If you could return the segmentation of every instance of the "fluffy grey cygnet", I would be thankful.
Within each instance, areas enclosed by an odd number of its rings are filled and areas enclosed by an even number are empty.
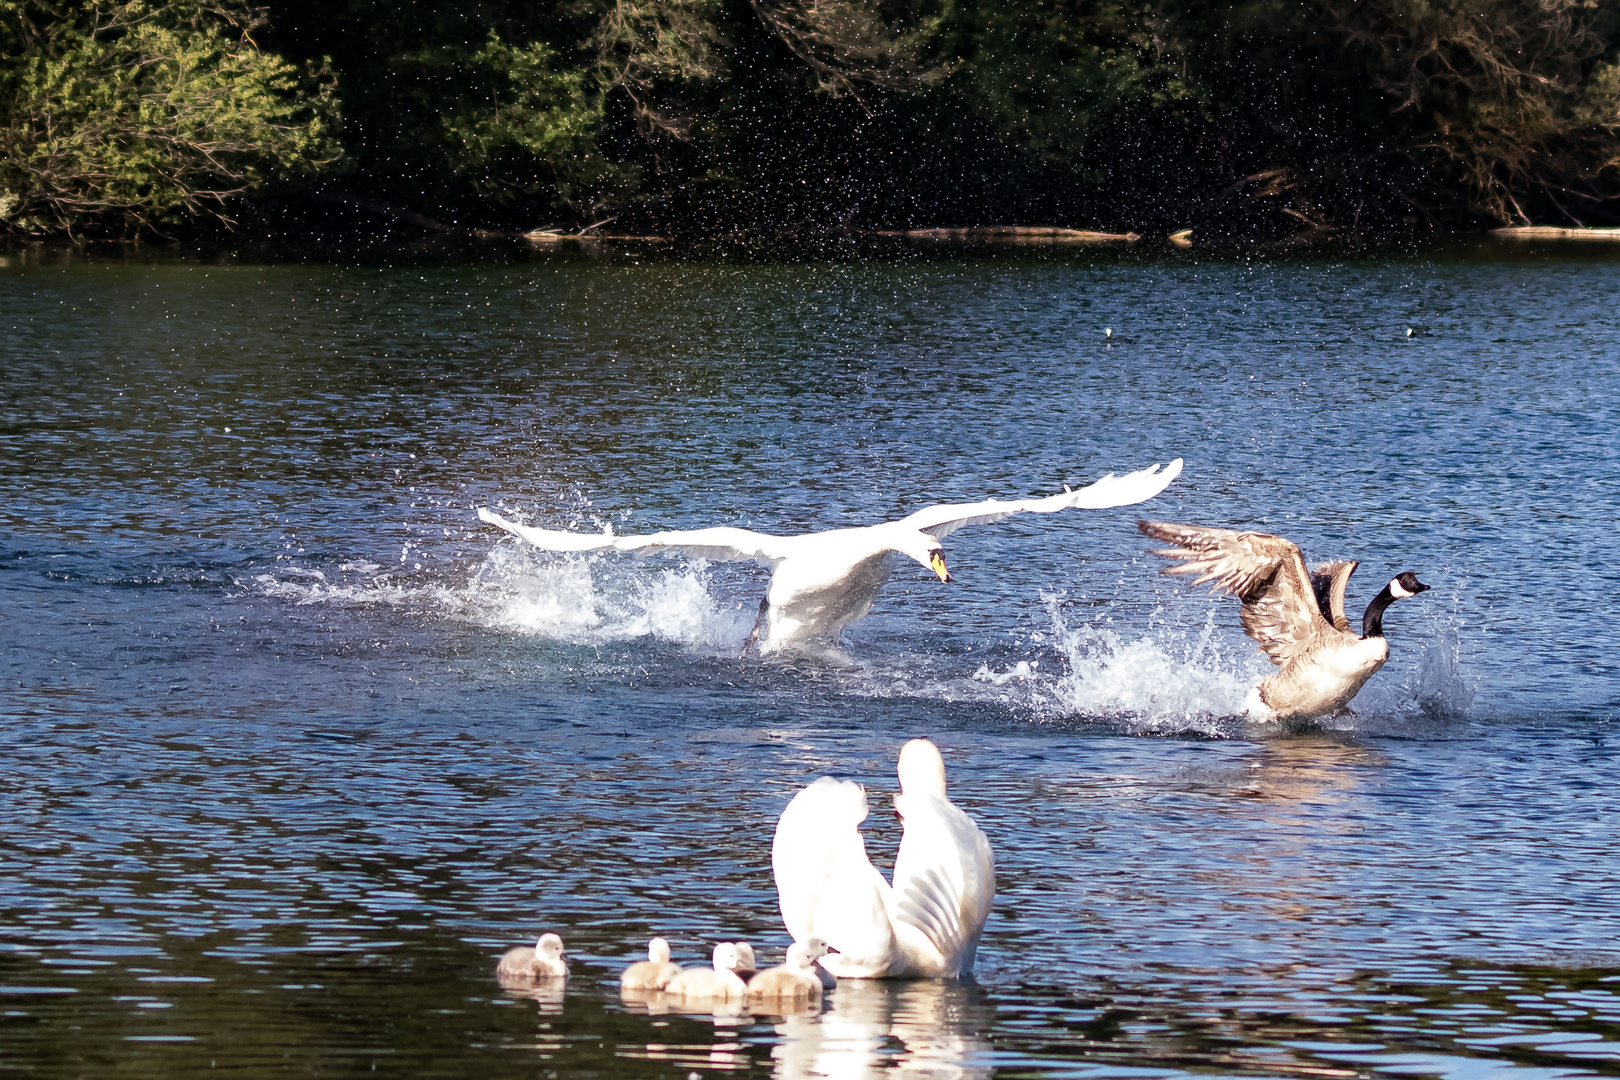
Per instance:
[[[739,957],[734,943],[724,942],[714,948],[712,968],[692,967],[683,969],[664,987],[667,994],[688,999],[697,998],[721,1000],[741,1000],[747,997],[747,986],[736,973]]]
[[[826,943],[817,936],[802,942],[796,942],[788,949],[785,964],[757,974],[748,984],[748,995],[751,1001],[789,1001],[809,1003],[819,1001],[823,990],[822,970],[815,962],[829,951]]]
[[[522,982],[544,979],[566,978],[570,970],[564,956],[564,944],[556,933],[545,933],[540,936],[534,947],[522,946],[513,948],[503,955],[496,969],[497,979],[503,983],[512,982]]]
[[[621,988],[635,990],[663,990],[682,969],[671,961],[671,951],[668,942],[661,937],[653,937],[648,944],[648,959],[631,964],[621,975]]]

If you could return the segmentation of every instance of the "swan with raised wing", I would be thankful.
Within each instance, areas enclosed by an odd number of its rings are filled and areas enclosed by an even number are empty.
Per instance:
[[[1181,458],[1161,469],[1159,465],[1120,476],[1110,474],[1088,486],[1043,498],[929,506],[895,522],[781,537],[730,526],[626,536],[541,529],[512,522],[483,507],[478,517],[542,549],[555,552],[616,551],[675,554],[715,561],[753,561],[772,567],[771,578],[751,640],[762,655],[786,651],[836,650],[844,628],[867,613],[901,555],[933,571],[941,582],[951,581],[941,540],[964,526],[995,522],[1020,512],[1050,513],[1065,509],[1101,509],[1135,504],[1156,496],[1181,473]]]
[[[859,826],[869,813],[866,794],[861,785],[824,776],[799,792],[780,816],[773,843],[772,862],[784,924],[797,943],[819,938],[833,951],[821,959],[822,966],[841,979],[911,976],[954,978],[969,975],[995,890],[994,858],[987,838],[972,819],[947,799],[944,764],[938,748],[928,739],[913,739],[902,748],[897,769],[901,790],[894,801],[904,829],[890,885],[868,859]]]

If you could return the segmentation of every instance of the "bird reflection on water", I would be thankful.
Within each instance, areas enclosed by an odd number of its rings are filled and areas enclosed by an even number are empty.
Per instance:
[[[567,980],[562,978],[544,978],[530,981],[526,983],[512,982],[503,985],[504,992],[510,998],[535,1002],[538,1008],[538,1014],[545,1016],[556,1016],[562,1013],[567,987]]]
[[[796,1008],[749,1009],[737,1001],[681,1001],[655,991],[624,990],[619,997],[629,1011],[655,1017],[677,1015],[711,1020],[723,1040],[709,1046],[650,1043],[619,1055],[723,1068],[753,1068],[757,1061],[744,1048],[768,1041],[773,1074],[780,1080],[821,1077],[837,1080],[916,1073],[946,1080],[989,1076],[991,1066],[989,1033],[993,1012],[977,985],[955,981],[844,980],[823,1001]]]
[[[807,1077],[847,1078],[913,1073],[940,1078],[988,1077],[990,1070],[990,1044],[984,1035],[989,1029],[991,1012],[976,985],[952,981],[906,981],[840,980],[838,990],[829,997],[830,1007],[818,1014],[787,1016],[774,1026],[783,1040],[771,1050],[779,1080]]]

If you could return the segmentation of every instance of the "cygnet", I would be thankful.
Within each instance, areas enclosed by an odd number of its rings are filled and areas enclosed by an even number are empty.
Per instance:
[[[757,973],[757,962],[754,950],[750,943],[742,941],[733,942],[738,954],[738,964],[736,970],[737,975],[746,982]]]
[[[633,990],[663,990],[682,969],[671,961],[671,951],[668,942],[661,937],[653,937],[648,944],[648,959],[631,964],[621,975],[621,988]]]
[[[810,949],[813,971],[824,991],[836,989],[837,985],[837,978],[820,963],[821,957],[839,952],[819,937],[813,936],[804,942]]]
[[[669,995],[685,998],[706,998],[720,1000],[741,1000],[747,997],[747,986],[736,973],[739,960],[735,943],[724,942],[714,947],[713,966],[709,968],[694,967],[682,969],[664,988]]]
[[[522,946],[513,948],[503,955],[496,969],[497,979],[502,982],[526,982],[541,979],[567,978],[569,968],[564,957],[564,944],[556,933],[545,933],[539,937],[534,947]]]
[[[788,949],[785,963],[756,975],[748,984],[749,1000],[815,1002],[820,1000],[823,984],[816,961],[829,950],[821,938],[813,937],[803,942],[796,942]]]

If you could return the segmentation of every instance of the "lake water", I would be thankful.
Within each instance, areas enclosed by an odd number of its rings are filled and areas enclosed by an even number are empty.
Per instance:
[[[0,762],[0,1071],[10,1075],[799,1076],[1572,1076],[1620,1074],[1620,638],[1613,534],[1620,496],[1620,259],[1576,251],[1483,248],[1463,252],[1280,260],[1019,250],[789,264],[557,255],[304,262],[6,255],[0,268]],[[972,984],[842,984],[816,1016],[687,1016],[619,1001],[615,977],[655,931],[695,963],[719,940],[749,938],[772,964],[785,944],[770,869],[770,830],[793,791],[825,772],[862,780],[874,798],[868,846],[887,868],[899,833],[888,803],[899,744],[920,734],[944,747],[954,795],[996,846],[1000,887]],[[886,520],[935,501],[1036,495],[1181,455],[1184,477],[1144,507],[1012,519],[950,537],[951,585],[908,563],[846,639],[851,664],[769,664],[741,654],[766,577],[754,566],[539,554],[477,521],[478,505],[550,527],[629,532],[727,523],[780,532]],[[1238,630],[1236,603],[1163,576],[1132,523],[1139,516],[1279,531],[1317,558],[1358,557],[1351,612],[1401,569],[1434,586],[1385,620],[1393,657],[1344,718],[1288,733],[1231,718],[1267,665]],[[563,935],[575,968],[565,994],[509,995],[492,978],[496,956],[547,929]]]

